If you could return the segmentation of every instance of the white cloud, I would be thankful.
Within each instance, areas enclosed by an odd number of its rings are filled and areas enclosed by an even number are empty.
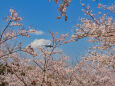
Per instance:
[[[51,41],[50,40],[42,39],[36,39],[32,42],[31,43],[30,45],[34,48],[35,48],[39,46],[47,45],[51,43]]]
[[[40,30],[41,31],[35,30],[36,31],[31,33],[37,35],[43,35],[44,33],[44,32]],[[30,31],[31,31],[31,30],[30,29]]]

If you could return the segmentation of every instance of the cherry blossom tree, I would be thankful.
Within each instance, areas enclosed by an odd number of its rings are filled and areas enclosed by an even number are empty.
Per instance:
[[[14,71],[13,67],[12,67],[13,65],[12,64],[18,65],[19,60],[20,58],[18,57],[18,53],[19,51],[23,51],[24,50],[21,46],[21,43],[16,43],[18,44],[12,43],[11,42],[11,41],[15,41],[17,37],[19,37],[24,36],[29,37],[29,34],[27,33],[34,32],[34,30],[26,30],[23,28],[23,24],[21,23],[22,19],[22,17],[19,17],[17,12],[13,9],[10,9],[10,14],[7,18],[6,20],[7,24],[3,30],[0,35],[0,70],[1,68],[0,73],[0,83],[1,83],[0,85],[2,86],[6,86],[5,78],[3,77],[7,76],[6,74],[12,73],[16,75],[18,78],[19,79],[22,81],[23,81]],[[17,29],[12,29],[12,28],[16,28]]]
[[[10,9],[10,14],[7,19],[7,24],[5,28],[3,30],[0,36],[0,86],[114,86],[115,82],[115,52],[114,54],[115,48],[115,21],[113,17],[112,19],[112,15],[108,16],[107,14],[93,13],[90,6],[86,7],[85,4],[81,3],[83,9],[82,11],[90,17],[82,18],[81,20],[81,24],[76,24],[76,29],[74,33],[69,38],[69,34],[61,34],[58,38],[58,33],[56,33],[50,32],[51,38],[51,44],[38,47],[35,49],[30,45],[25,48],[22,47],[22,43],[14,44],[15,43],[10,43],[10,41],[15,41],[17,37],[21,37],[23,36],[30,37],[29,33],[34,32],[35,32],[35,30],[31,30],[24,28],[22,22],[21,24],[22,18],[21,16],[20,18],[14,9]],[[76,42],[86,37],[90,40],[87,40],[95,45],[91,47],[87,55],[81,58],[83,58],[83,59],[77,63],[74,67],[68,64],[67,65],[67,60],[69,57],[64,55],[64,54],[60,49],[59,47],[71,42]],[[72,0],[53,0],[57,3],[55,4],[60,4],[58,9],[61,15],[56,18],[59,19],[63,16],[65,17],[65,22],[67,19],[66,8],[68,7],[71,1]],[[99,8],[112,11],[114,13],[115,10],[113,5],[109,7],[107,6],[103,6],[102,4],[98,4],[97,8],[99,9]],[[18,52],[25,53],[26,53],[32,56],[32,58],[24,58],[24,56],[20,56]],[[15,27],[17,29],[11,29],[12,27],[14,28]]]
[[[85,4],[82,3],[81,5],[82,5],[84,9],[82,11],[90,17],[89,19],[87,18],[82,18],[81,20],[82,24],[77,24],[76,27],[77,28],[75,32],[71,37],[73,41],[78,41],[78,40],[86,37],[89,38],[89,42],[90,42],[94,43],[94,47],[91,47],[92,50],[91,50],[87,56],[83,58],[85,62],[85,66],[79,71],[81,71],[79,75],[82,83],[79,83],[81,84],[77,86],[114,86],[115,78],[114,72],[115,70],[115,52],[114,48],[115,44],[115,22],[111,14],[111,17],[106,14],[100,14],[100,12],[96,14],[93,13],[90,7],[86,7]],[[111,11],[114,12],[114,10],[115,10],[113,5],[108,9],[108,7],[103,6],[102,4],[98,4],[97,8],[104,8],[104,10],[106,9]],[[97,17],[97,14],[101,16]]]

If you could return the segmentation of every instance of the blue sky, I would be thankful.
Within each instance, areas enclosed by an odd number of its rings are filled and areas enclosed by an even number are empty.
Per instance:
[[[0,23],[1,21],[0,27],[4,27],[4,23],[3,19],[8,15],[9,11],[9,9],[13,8],[14,9],[19,13],[19,16],[23,16],[24,17],[23,24],[27,26],[30,25],[31,25],[37,29],[37,30],[41,30],[45,33],[42,35],[30,35],[32,36],[28,39],[23,38],[22,40],[25,46],[29,44],[36,39],[49,39],[50,37],[49,33],[48,32],[49,30],[53,32],[58,32],[60,34],[64,33],[68,33],[71,34],[73,29],[72,27],[76,24],[80,23],[80,17],[84,17],[84,13],[81,10],[82,8],[80,4],[80,0],[72,0],[72,1],[69,8],[67,10],[68,20],[66,23],[63,18],[59,20],[56,19],[56,18],[59,14],[57,12],[57,6],[52,0],[49,4],[48,0],[0,0]],[[91,44],[87,42],[85,42],[85,39],[84,39],[74,43],[72,43],[65,45],[62,47],[65,54],[70,56],[73,59],[78,58],[86,54],[88,48]],[[97,2],[91,2],[88,0],[81,0],[83,1],[87,4],[89,3],[93,3],[91,4],[94,8],[97,4]]]

